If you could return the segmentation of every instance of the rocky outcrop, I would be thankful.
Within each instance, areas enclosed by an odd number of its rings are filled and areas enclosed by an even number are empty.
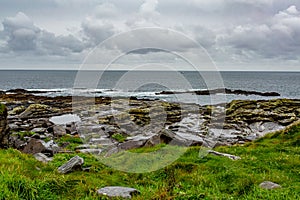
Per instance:
[[[299,119],[300,115],[300,100],[282,99],[277,99],[273,100],[260,100],[256,101],[252,100],[235,100],[227,105],[226,114],[226,123],[236,124],[240,125],[242,121],[250,125],[250,124],[258,122],[272,122],[277,123],[284,126],[288,125]]]
[[[9,133],[9,128],[7,120],[7,109],[5,105],[1,104],[0,105],[0,147],[7,147],[8,145],[9,140],[9,136],[10,132]]]
[[[69,97],[54,97],[32,96],[28,94],[15,93],[11,94],[0,95],[0,100],[7,102],[9,113],[8,119],[11,130],[15,132],[12,136],[12,146],[22,150],[28,145],[31,139],[44,140],[54,140],[67,135],[71,137],[80,137],[86,146],[75,151],[96,154],[109,154],[128,150],[134,148],[154,146],[161,143],[184,146],[203,146],[212,148],[218,146],[240,144],[257,139],[270,132],[281,130],[290,124],[300,119],[300,100],[286,99],[262,100],[235,100],[227,104],[212,105],[204,106],[194,104],[174,103],[157,100],[143,100],[135,98],[125,99],[120,97],[115,99],[100,97],[95,98],[81,97],[76,98],[77,102],[73,105]],[[65,124],[54,124],[48,117],[70,114],[71,109],[81,120]],[[36,132],[24,137],[19,136],[28,132]],[[63,149],[67,144],[61,144]]]
[[[248,96],[249,95],[268,96],[280,96],[280,94],[276,92],[260,92],[254,91],[240,90],[236,90],[225,88],[219,88],[221,89],[204,90],[186,91],[164,91],[157,93],[156,94],[156,95],[160,95],[162,94],[164,95],[175,94],[192,93],[198,95],[206,95],[223,94],[231,94],[240,95],[244,95]]]

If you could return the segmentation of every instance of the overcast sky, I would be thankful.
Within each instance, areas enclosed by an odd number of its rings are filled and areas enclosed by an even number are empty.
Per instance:
[[[168,28],[182,33],[198,42],[207,52],[210,57],[220,70],[281,70],[300,71],[300,0],[294,0],[162,0],[112,0],[108,1],[96,0],[0,0],[0,69],[77,69],[92,49],[111,36],[138,28],[153,27]],[[132,64],[133,60],[145,61],[145,58],[154,60],[158,63],[171,63],[167,59],[176,59],[165,52],[152,50],[139,50],[127,55],[128,59],[123,59],[122,68]],[[134,36],[134,40],[125,38],[122,42],[122,46],[130,46],[133,42],[142,43],[150,39],[148,34],[143,34],[139,36]],[[155,34],[155,38],[150,40],[164,41],[166,51],[173,45],[183,41],[171,40]],[[182,51],[188,51],[185,45],[181,43]],[[107,55],[111,52],[108,48]]]

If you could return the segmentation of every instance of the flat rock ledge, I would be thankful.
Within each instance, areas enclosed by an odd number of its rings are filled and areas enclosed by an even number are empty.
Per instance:
[[[118,186],[107,186],[109,187],[105,187],[98,190],[97,193],[101,195],[106,196],[110,198],[116,197],[127,198],[131,199],[133,195],[141,194],[140,193],[140,191],[136,190],[138,189],[133,188]]]

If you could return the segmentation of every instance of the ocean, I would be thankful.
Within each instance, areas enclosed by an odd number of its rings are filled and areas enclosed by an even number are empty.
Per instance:
[[[158,99],[175,102],[179,102],[205,104],[229,102],[234,99],[256,99],[287,98],[300,99],[300,72],[220,72],[220,79],[215,80],[213,75],[211,79],[204,75],[213,72],[196,72],[186,71],[182,72],[148,71],[133,72],[129,71],[105,71],[100,78],[101,72],[94,71],[84,72],[73,71],[19,70],[0,70],[0,90],[6,90],[19,88],[37,91],[46,91],[36,95],[59,96],[74,95],[75,93],[90,96],[100,96],[125,97],[134,96],[139,98]],[[227,95],[225,96],[221,94],[209,96],[208,95],[198,96],[192,93],[187,93],[172,95],[157,95],[156,92],[167,91],[188,91],[218,88],[222,86],[231,89],[238,89],[262,92],[277,92],[282,96],[278,97],[265,97],[254,95]]]

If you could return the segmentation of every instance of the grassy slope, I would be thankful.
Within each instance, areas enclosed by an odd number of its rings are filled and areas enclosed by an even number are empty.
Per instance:
[[[130,174],[111,169],[98,162],[94,157],[80,154],[85,158],[85,166],[91,166],[91,172],[75,172],[65,175],[58,174],[55,169],[74,155],[61,154],[55,155],[55,160],[47,165],[36,161],[32,156],[22,154],[12,149],[0,151],[0,199],[101,199],[95,192],[101,187],[112,185],[119,185],[133,187],[138,189],[143,193],[133,199],[253,199],[300,199],[300,153],[300,125],[298,124],[283,131],[268,135],[264,138],[257,141],[243,146],[219,147],[217,151],[229,153],[243,157],[237,161],[232,161],[227,158],[210,155],[203,158],[198,157],[199,148],[191,148],[179,159],[174,163],[166,168],[154,172],[142,174]],[[261,189],[257,186],[264,180],[272,181],[281,184],[283,188],[270,191]],[[148,151],[152,149],[139,149],[138,151]]]

